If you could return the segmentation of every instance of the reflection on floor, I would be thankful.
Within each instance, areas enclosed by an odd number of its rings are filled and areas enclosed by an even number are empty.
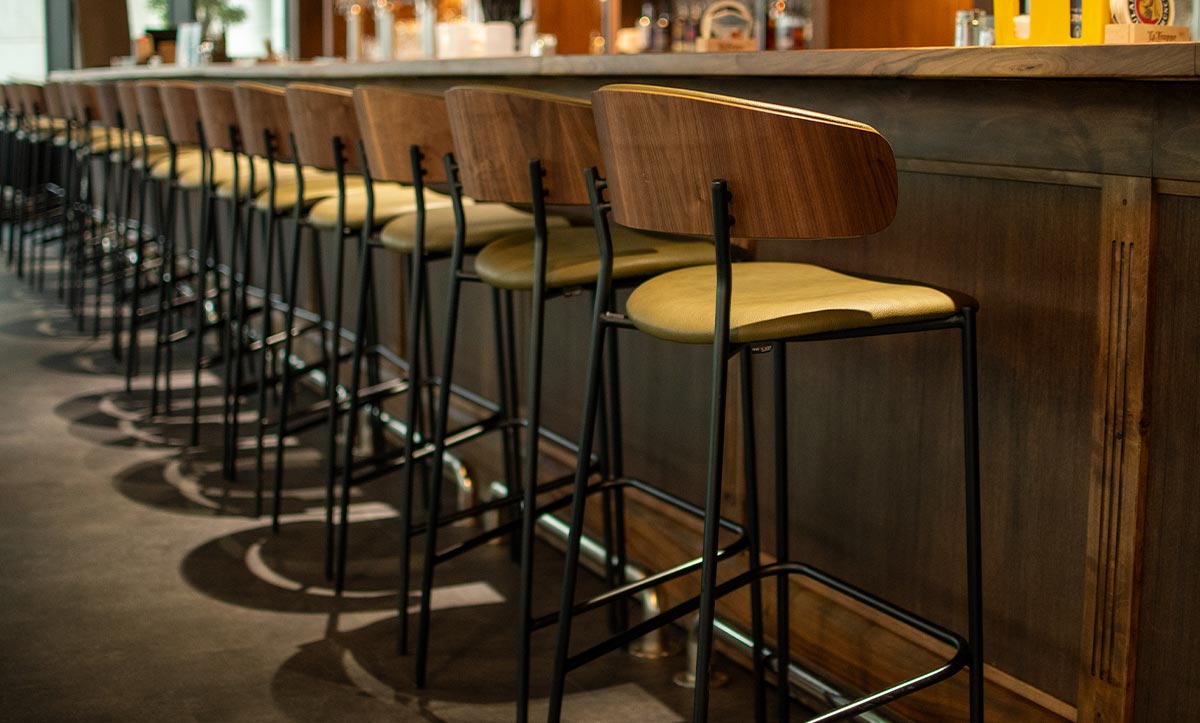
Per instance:
[[[0,460],[0,716],[4,720],[296,721],[510,721],[517,568],[503,546],[486,546],[438,569],[429,689],[414,689],[411,658],[395,652],[397,539],[391,503],[397,493],[395,476],[364,486],[354,499],[349,590],[335,597],[322,572],[324,486],[320,434],[289,451],[283,530],[274,536],[265,520],[254,518],[252,484],[229,485],[221,480],[217,424],[206,425],[201,447],[185,449],[187,415],[150,420],[144,381],[131,395],[122,392],[121,368],[107,351],[107,338],[80,334],[51,293],[37,294],[9,274],[0,273]],[[670,682],[686,665],[682,655],[654,662],[615,652],[571,675],[568,721],[682,721],[690,710],[691,692]],[[717,663],[733,680],[713,693],[712,720],[746,721],[750,698],[749,676],[726,661]],[[538,612],[548,612],[556,601],[561,557],[548,547],[538,547]],[[535,640],[533,721],[544,709],[553,633],[543,630]],[[580,625],[581,642],[605,632],[603,616],[593,615]],[[210,379],[205,418],[218,418],[217,379]],[[179,371],[177,389],[187,389],[189,374]],[[254,455],[247,450],[241,462],[251,471]]]

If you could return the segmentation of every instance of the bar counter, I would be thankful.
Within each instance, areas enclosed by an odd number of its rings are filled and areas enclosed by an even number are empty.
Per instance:
[[[900,211],[890,230],[869,238],[839,241],[750,243],[758,259],[808,260],[852,272],[911,278],[972,293],[981,303],[979,319],[986,619],[989,721],[1160,721],[1200,707],[1200,668],[1180,663],[1200,644],[1200,526],[1190,524],[1191,492],[1200,463],[1200,244],[1200,104],[1197,43],[1175,45],[813,51],[771,54],[588,56],[348,64],[92,70],[52,74],[57,81],[173,77],[394,84],[437,91],[460,83],[502,83],[582,96],[608,82],[641,82],[685,87],[788,104],[871,123],[893,143],[900,167]],[[953,337],[805,344],[790,355],[794,553],[933,619],[963,624],[959,424]],[[705,413],[704,384],[666,399],[665,395],[706,377],[707,353],[632,337],[621,340],[627,471],[694,498],[700,496],[705,441]],[[870,688],[899,679],[940,652],[933,644],[898,632],[868,610],[794,582],[795,616],[791,644],[807,664],[835,683]],[[587,294],[548,309],[547,423],[568,436],[577,432],[588,310]],[[631,512],[630,546],[641,566],[657,570],[698,549],[698,528],[639,500]],[[895,713],[918,721],[965,718],[965,675],[905,703]],[[491,394],[486,333],[465,333],[460,380]],[[746,598],[734,598],[720,615],[746,627]],[[770,479],[768,432],[760,432],[760,476]],[[497,466],[484,449],[466,461],[485,472]],[[737,395],[730,400],[730,444],[738,444]],[[728,490],[736,490],[741,461],[728,455]],[[736,517],[741,499],[731,493],[725,508]],[[758,429],[770,430],[766,404]]]

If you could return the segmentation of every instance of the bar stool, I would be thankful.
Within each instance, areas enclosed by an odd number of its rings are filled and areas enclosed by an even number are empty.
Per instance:
[[[216,319],[215,325],[221,333],[220,346],[224,351],[220,358],[224,369],[223,412],[223,471],[227,479],[235,480],[236,425],[231,418],[240,397],[242,354],[246,340],[244,329],[246,322],[263,308],[248,309],[248,290],[252,258],[249,234],[252,227],[250,220],[242,221],[250,200],[267,187],[269,178],[276,171],[265,162],[245,154],[232,84],[204,83],[196,86],[205,149],[214,156],[205,191],[210,199],[205,227],[209,231],[201,240],[200,258],[211,258],[219,242],[214,207],[216,201],[226,202],[230,213],[229,260],[226,268],[217,269],[218,275],[226,277],[228,312],[225,317]],[[205,324],[203,309],[198,307],[194,328],[197,332],[193,372],[191,445],[199,442],[200,376]],[[204,294],[207,278],[201,278],[200,293]],[[217,166],[217,158],[229,158],[228,163]]]
[[[351,90],[297,82],[286,87],[286,100],[293,137],[295,164],[335,173],[338,193],[313,205],[306,215],[306,223],[313,229],[315,242],[323,232],[333,236],[335,260],[331,303],[324,316],[327,343],[324,350],[326,399],[296,413],[290,409],[292,380],[290,335],[285,344],[275,451],[276,457],[272,525],[278,529],[284,470],[284,436],[322,423],[326,424],[326,530],[325,571],[328,578],[334,578],[335,521],[334,516],[338,456],[337,432],[349,409],[340,380],[341,365],[352,358],[353,352],[342,343],[347,334],[343,313],[346,241],[362,236],[369,237],[374,228],[395,217],[416,210],[414,190],[394,184],[370,184],[362,179],[360,138]],[[324,295],[324,281],[317,280],[317,296]],[[290,329],[295,321],[290,312],[284,326]],[[298,281],[294,258],[292,281]],[[394,357],[391,361],[400,366],[403,361]],[[378,354],[387,354],[385,349],[377,348]],[[374,386],[379,380],[373,377],[369,382]]]
[[[602,253],[611,257],[608,220],[647,230],[712,237],[716,245],[717,265],[673,271],[648,280],[633,291],[622,315],[613,307],[598,303],[594,319],[580,455],[583,460],[595,425],[600,363],[609,330],[632,327],[670,342],[712,345],[712,405],[710,410],[700,595],[602,643],[570,655],[571,617],[592,607],[574,600],[587,479],[577,474],[559,622],[549,720],[559,721],[567,672],[656,627],[698,610],[698,651],[693,721],[706,721],[715,600],[750,584],[754,617],[755,719],[764,718],[760,579],[776,577],[780,671],[789,665],[788,575],[798,575],[835,590],[951,647],[954,653],[942,666],[824,714],[815,720],[839,720],[861,714],[969,668],[971,721],[982,721],[983,690],[975,330],[976,302],[963,295],[909,282],[857,277],[802,263],[730,262],[730,237],[811,239],[859,236],[886,229],[896,212],[897,186],[895,162],[888,142],[867,125],[791,108],[696,92],[620,84],[593,93],[608,182],[592,172]],[[966,638],[809,565],[792,561],[788,551],[785,348],[791,343],[948,329],[961,332],[965,468],[968,631]],[[758,558],[757,498],[752,444],[746,447],[746,532],[750,539],[750,570],[717,585],[722,465],[727,363],[741,355],[745,425],[753,425],[750,352],[768,345],[773,348],[776,464],[777,561],[763,566]],[[780,720],[788,719],[787,684],[778,685]]]
[[[204,147],[195,83],[184,81],[164,81],[139,84],[139,103],[145,125],[149,116],[160,115],[168,148],[168,160],[163,166],[152,169],[152,177],[161,180],[165,199],[159,238],[162,263],[159,279],[159,309],[156,319],[156,339],[152,379],[150,414],[158,415],[161,379],[163,410],[171,412],[174,347],[190,338],[196,330],[180,323],[179,317],[194,304],[211,307],[213,318],[222,318],[223,297],[217,288],[198,293],[199,284],[219,263],[219,257],[201,258],[196,240],[208,235],[209,179],[213,171],[212,158]],[[195,195],[199,200],[199,229],[193,227],[190,200]],[[200,361],[205,367],[215,362],[211,358]]]
[[[380,231],[378,243],[364,241],[360,256],[355,354],[351,367],[350,419],[354,419],[369,396],[360,389],[361,359],[369,347],[365,312],[373,289],[372,250],[400,253],[408,264],[407,336],[404,346],[407,357],[406,439],[400,453],[375,454],[363,460],[354,461],[354,424],[349,425],[344,452],[335,579],[340,590],[345,580],[350,492],[353,486],[403,468],[404,478],[401,514],[400,599],[398,649],[407,651],[407,593],[410,578],[409,553],[411,538],[425,529],[412,523],[412,511],[416,464],[426,462],[433,449],[423,420],[422,407],[434,408],[432,398],[422,403],[423,394],[440,386],[440,380],[423,371],[432,367],[431,326],[427,292],[429,263],[451,259],[460,212],[465,222],[463,252],[472,254],[484,245],[512,233],[529,232],[535,222],[533,214],[498,203],[477,203],[451,187],[444,160],[453,149],[446,103],[442,96],[368,85],[354,90],[354,100],[369,167],[368,190],[375,179],[412,185],[417,203],[415,211],[388,222]],[[512,366],[511,354],[505,353],[506,308],[499,288],[492,288],[493,327],[496,337],[499,402],[454,386],[450,392],[488,411],[488,417],[449,431],[447,449],[499,430],[506,436],[502,446],[506,474],[511,474],[515,447]],[[445,195],[436,195],[437,203],[426,204],[427,191],[451,191],[459,205],[445,205]],[[549,226],[566,227],[567,221],[557,216],[546,219]],[[511,485],[516,475],[504,481]]]
[[[128,307],[128,339],[125,345],[125,391],[129,392],[139,362],[140,346],[139,334],[144,319],[154,315],[155,307],[142,305],[143,295],[154,291],[150,278],[163,260],[155,254],[154,240],[157,236],[150,224],[150,214],[157,210],[156,204],[147,202],[154,182],[152,175],[153,168],[167,164],[169,153],[166,138],[145,131],[138,99],[137,84],[133,81],[118,81],[116,87],[124,131],[122,150],[127,170],[124,183],[126,225],[127,233],[133,236],[132,246],[124,259],[121,287],[126,304],[120,304],[114,323],[114,334],[119,338],[124,326],[124,309]],[[162,218],[154,220],[161,227]]]
[[[103,230],[99,242],[100,273],[112,283],[112,308],[111,350],[117,360],[121,358],[119,321],[122,315],[118,311],[123,305],[124,270],[122,266],[122,258],[128,249],[128,220],[126,216],[126,191],[125,180],[128,170],[128,158],[124,152],[126,133],[117,89],[114,83],[89,83],[96,100],[99,113],[99,127],[104,129],[102,147],[99,151],[102,177],[99,216],[99,226]],[[99,302],[94,308],[94,332],[99,333]],[[99,292],[96,301],[101,301]]]
[[[532,615],[533,533],[536,519],[542,514],[566,506],[568,497],[537,506],[539,493],[563,487],[573,475],[538,484],[538,445],[545,436],[565,442],[540,426],[544,307],[547,300],[595,284],[600,260],[595,245],[595,232],[591,227],[549,228],[547,206],[584,208],[589,201],[583,169],[600,161],[590,103],[572,98],[509,88],[459,87],[447,91],[446,98],[458,167],[452,167],[451,177],[461,172],[461,192],[479,201],[498,202],[530,207],[534,216],[533,228],[489,243],[477,255],[473,269],[482,281],[497,289],[532,292],[525,414],[524,465],[514,477],[520,480],[521,490],[509,488],[511,509],[521,511],[517,518],[443,552],[437,549],[442,455],[447,440],[448,396],[452,375],[464,229],[460,228],[452,262],[450,296],[432,462],[418,628],[416,683],[424,686],[430,633],[432,583],[436,565],[503,533],[519,530],[520,590],[518,607],[517,720],[528,717],[530,641],[537,624]],[[617,235],[616,277],[626,281],[671,269],[712,262],[712,245],[669,236],[622,230]],[[592,460],[590,453],[578,461],[585,476],[607,460]],[[624,561],[606,559],[609,568],[621,569]],[[609,569],[607,578],[614,582],[621,574]]]
[[[44,288],[45,254],[47,246],[57,239],[46,234],[59,208],[60,197],[55,192],[57,188],[53,172],[53,153],[55,136],[64,128],[64,121],[50,116],[43,86],[20,84],[15,87],[24,124],[18,137],[23,151],[20,167],[24,174],[22,183],[18,186],[20,202],[14,231],[17,247],[17,269],[19,278],[28,270],[30,283],[40,290]],[[25,246],[29,247],[28,266],[25,257]]]
[[[307,228],[306,212],[314,203],[337,194],[337,175],[298,165],[285,92],[282,87],[253,82],[239,82],[234,84],[234,98],[244,151],[253,157],[264,161],[267,172],[265,189],[257,194],[250,205],[251,214],[259,214],[265,222],[261,297],[264,307],[258,339],[248,342],[247,351],[258,356],[258,373],[256,383],[258,412],[255,427],[255,515],[262,513],[266,440],[266,430],[272,426],[268,413],[269,391],[278,390],[285,368],[290,376],[326,367],[326,360],[291,370],[292,340],[315,331],[324,335],[324,301],[306,323],[296,327],[295,318],[299,314],[297,288],[302,235]],[[232,423],[229,438],[238,439],[238,399],[235,395],[230,416]],[[285,313],[287,320],[281,332],[275,333],[273,311]],[[284,246],[283,221],[289,218],[294,232],[289,246]],[[291,249],[291,274],[285,252]],[[278,507],[272,519],[277,530]],[[327,346],[322,335],[319,348]],[[282,369],[280,363],[281,350],[284,358]],[[235,380],[234,390],[242,387]],[[279,284],[276,292],[276,271]]]
[[[98,336],[104,279],[103,275],[106,250],[108,243],[107,188],[102,177],[97,183],[93,159],[99,155],[103,174],[108,165],[106,160],[112,151],[117,134],[105,124],[96,84],[86,83],[72,83],[64,86],[71,116],[70,152],[74,169],[69,185],[68,197],[71,201],[69,231],[71,235],[73,292],[68,297],[69,306],[74,310],[79,330],[83,331],[87,315],[87,281],[89,273],[94,278],[93,321],[93,336]]]

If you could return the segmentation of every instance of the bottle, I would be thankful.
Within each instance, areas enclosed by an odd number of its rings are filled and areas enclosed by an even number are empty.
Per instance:
[[[670,8],[670,2],[663,2],[655,22],[654,35],[654,52],[661,53],[670,52],[672,47],[672,28]]]
[[[698,50],[697,42],[700,32],[700,20],[703,9],[702,2],[691,2],[687,12],[687,22],[685,28],[684,40],[686,45],[694,51]]]
[[[687,14],[685,7],[681,9],[681,4],[676,0],[673,4],[673,17],[671,25],[671,48],[672,52],[688,52],[689,50],[685,45],[684,37],[686,32]]]
[[[642,15],[638,18],[637,25],[641,42],[641,52],[651,52],[653,49],[654,19],[655,15],[652,2],[645,2],[642,7]]]

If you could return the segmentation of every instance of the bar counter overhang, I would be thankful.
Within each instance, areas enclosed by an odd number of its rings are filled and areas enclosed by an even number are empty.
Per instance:
[[[592,56],[237,67],[110,69],[53,73],[51,79],[187,78],[389,84],[434,91],[465,83],[505,84],[583,96],[608,82],[642,82],[704,90],[803,107],[870,123],[892,142],[900,167],[900,211],[888,231],[867,239],[749,243],[758,259],[807,260],[855,273],[912,278],[970,293],[979,299],[981,414],[989,721],[1160,721],[1200,706],[1200,671],[1182,662],[1200,637],[1200,527],[1189,524],[1191,488],[1200,461],[1200,324],[1200,249],[1192,239],[1200,223],[1200,44],[1154,46],[853,50],[766,54]],[[961,623],[960,458],[953,339],[923,336],[800,346],[791,357],[793,552],[930,618]],[[697,385],[667,419],[660,395],[706,375],[707,354],[634,336],[621,341],[627,471],[695,499],[702,493],[704,434],[706,393]],[[900,634],[868,610],[794,582],[792,648],[808,665],[836,683],[876,687],[902,678],[940,654],[932,643]],[[586,294],[550,309],[546,375],[546,425],[570,437],[580,412],[588,301]],[[648,499],[633,499],[629,536],[634,563],[655,571],[696,553],[699,526],[666,513]],[[917,720],[957,720],[965,717],[965,675],[905,702],[897,712]],[[466,385],[491,393],[488,362],[468,332],[458,375]],[[720,616],[748,629],[745,598],[725,602]],[[729,445],[738,445],[736,379],[731,379]],[[399,310],[403,285],[397,272],[384,280]],[[769,479],[771,454],[760,438],[760,475]],[[389,321],[393,343],[404,338],[398,311]],[[740,476],[741,462],[727,454],[727,480]],[[740,498],[728,493],[725,510],[736,518]],[[836,488],[821,483],[834,473],[848,482]],[[485,471],[494,463],[483,457],[465,460]]]

